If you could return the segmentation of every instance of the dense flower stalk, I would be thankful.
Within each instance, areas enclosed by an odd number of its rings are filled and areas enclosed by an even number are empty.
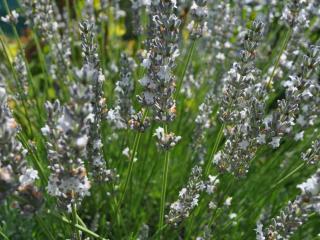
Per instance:
[[[101,123],[102,119],[106,118],[106,114],[107,110],[105,106],[106,104],[106,100],[103,95],[103,91],[102,86],[105,79],[101,69],[97,52],[97,45],[95,44],[94,33],[93,29],[94,25],[88,21],[83,21],[80,25],[81,37],[82,55],[84,58],[84,65],[82,69],[82,73],[87,79],[88,83],[91,88],[92,92],[90,100],[92,111],[90,114],[88,151],[89,153],[89,160],[91,164],[92,173],[96,181],[109,181],[114,175],[113,171],[107,169],[105,161],[102,154],[102,150],[103,146],[100,135],[101,129]]]
[[[66,27],[66,24],[63,20],[63,18],[58,10],[56,5],[54,1],[50,0],[42,0],[38,1],[30,0],[22,0],[21,3],[23,9],[26,17],[26,22],[28,26],[38,31],[41,40],[49,46],[51,50],[47,58],[47,59],[50,64],[48,64],[48,70],[52,79],[61,83],[66,79],[66,74],[71,64],[70,60],[71,54],[71,50],[69,34]]]
[[[158,127],[154,135],[157,139],[157,145],[159,149],[164,150],[169,150],[175,146],[181,139],[181,137],[179,136],[175,136],[175,134],[173,133],[167,133],[164,128],[160,127]]]
[[[319,105],[319,91],[320,87],[314,75],[319,66],[319,52],[320,54],[319,47],[315,46],[311,46],[307,53],[302,56],[300,68],[296,74],[289,76],[289,80],[285,81],[284,86],[286,87],[284,99],[278,100],[278,108],[272,113],[271,117],[265,119],[265,133],[263,136],[264,142],[269,142],[275,149],[280,145],[280,141],[282,137],[293,132],[293,127],[297,124],[303,127],[309,126],[314,124],[318,118],[320,110]]]
[[[152,32],[146,44],[147,48],[147,53],[146,57],[143,61],[143,66],[147,69],[147,74],[139,81],[144,88],[144,92],[138,97],[139,102],[144,106],[151,107],[155,120],[160,121],[165,123],[173,121],[175,117],[175,101],[173,97],[175,89],[175,77],[172,72],[175,65],[176,59],[179,55],[178,43],[179,37],[179,29],[180,21],[174,13],[175,5],[173,1],[159,1],[159,3],[152,5],[152,17],[149,28]]]
[[[19,130],[19,126],[13,117],[11,112],[7,104],[7,95],[4,88],[0,87],[0,142],[1,146],[0,151],[0,204],[2,204],[4,200],[10,196],[16,196],[18,200],[14,201],[14,207],[19,209],[21,213],[26,215],[33,214],[41,208],[43,201],[42,194],[35,185],[35,182],[38,178],[38,172],[28,165],[26,158],[27,152],[16,138]]]
[[[84,162],[87,153],[86,148],[88,141],[88,126],[84,117],[87,113],[83,110],[81,105],[75,103],[69,106],[61,106],[59,101],[57,99],[53,104],[49,102],[46,103],[46,108],[48,115],[48,119],[46,125],[41,129],[43,134],[47,140],[46,144],[48,151],[49,168],[51,172],[49,178],[47,189],[49,194],[58,198],[60,205],[71,210],[71,203],[80,203],[84,197],[90,195],[89,188],[90,190],[91,185],[87,175],[87,172],[84,166]]]
[[[21,3],[22,7],[24,8],[27,19],[26,23],[30,26],[34,26],[39,32],[41,36],[44,41],[52,41],[56,36],[57,38],[58,28],[58,23],[55,16],[54,9],[53,5],[51,0],[30,1],[26,0],[22,0]]]
[[[3,17],[0,18],[0,20],[6,23],[8,23],[17,24],[18,22],[19,14],[14,10],[12,11],[7,15]]]
[[[320,163],[320,139],[315,139],[317,140],[313,141],[311,148],[309,148],[305,153],[304,151],[301,155],[302,160],[306,162],[308,164],[315,165]]]
[[[300,226],[305,223],[308,218],[308,214],[315,212],[320,213],[320,170],[318,172],[308,179],[303,183],[297,186],[301,190],[301,194],[297,196],[293,202],[289,202],[287,206],[281,211],[280,215],[272,219],[271,225],[264,231],[261,224],[258,225],[257,232],[257,240],[285,239],[289,239]]]
[[[259,140],[259,128],[263,122],[264,104],[264,100],[265,91],[263,86],[259,81],[259,76],[260,72],[254,65],[256,53],[263,31],[264,24],[258,21],[252,23],[252,27],[245,32],[243,45],[244,49],[240,53],[240,63],[234,63],[225,84],[222,102],[219,113],[220,118],[226,127],[225,130],[225,135],[227,139],[223,150],[217,153],[214,159],[215,163],[221,171],[228,171],[238,176],[242,176],[246,174],[248,170],[250,161],[256,150]]]
[[[189,23],[188,28],[190,31],[190,36],[192,39],[196,39],[201,37],[202,36],[208,31],[207,27],[207,23],[205,20],[208,14],[208,11],[206,6],[207,4],[207,0],[194,0],[190,10],[192,18],[192,21]]]
[[[307,17],[307,11],[306,9],[307,5],[307,1],[293,0],[292,1],[288,1],[282,13],[282,15],[281,19],[291,28],[296,32],[300,30],[301,28],[306,27],[309,25],[309,21]]]
[[[202,168],[197,165],[191,170],[190,178],[189,178],[186,186],[180,190],[178,200],[171,204],[169,213],[166,217],[169,224],[177,225],[182,222],[186,218],[188,218],[192,210],[198,205],[199,199],[201,193],[205,192],[209,194],[213,194],[219,181],[216,176],[209,176],[209,181],[203,181]]]
[[[120,61],[120,79],[121,80],[117,81],[115,90],[116,94],[116,103],[114,108],[109,110],[107,118],[110,122],[114,123],[115,127],[120,129],[123,128],[127,128],[128,123],[134,113],[134,110],[132,104],[132,98],[134,90],[134,82],[132,77],[132,73],[136,65],[133,59],[129,57],[124,53],[122,53]]]
[[[24,100],[28,94],[29,85],[28,80],[28,75],[26,65],[23,58],[21,54],[19,54],[15,59],[13,64],[16,72],[18,81],[20,81],[16,84],[20,84],[15,88],[18,90],[18,94],[21,91],[22,96],[17,95],[18,98],[22,98]]]
[[[150,6],[151,4],[151,0],[131,0],[132,18],[132,26],[134,34],[138,36],[142,33],[143,33],[143,29],[144,31],[142,24],[141,17],[143,9]]]
[[[197,117],[196,115],[195,123],[196,125],[194,130],[192,142],[191,146],[194,151],[192,155],[192,157],[193,161],[197,162],[202,165],[203,164],[204,164],[207,153],[207,149],[205,144],[206,134],[207,130],[211,128],[213,126],[212,115],[214,106],[214,102],[215,98],[211,92],[209,92],[206,97],[204,101],[199,107],[199,111]]]
[[[167,217],[169,223],[174,224],[181,222],[184,219],[188,217],[192,209],[198,205],[199,195],[200,197],[200,193],[204,188],[205,190],[205,185],[203,181],[201,180],[202,176],[202,168],[197,166],[192,169],[190,178],[186,187],[181,189],[179,193],[179,199],[175,202],[171,204],[170,209],[169,215]]]

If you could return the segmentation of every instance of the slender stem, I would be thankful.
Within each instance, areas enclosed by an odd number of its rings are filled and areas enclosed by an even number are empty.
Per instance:
[[[169,166],[170,154],[169,150],[166,150],[165,152],[165,156],[163,166],[162,185],[161,201],[160,206],[160,214],[159,225],[159,229],[162,229],[164,224],[165,203],[166,199],[166,194],[168,178]],[[168,131],[167,125],[164,126],[165,131],[166,135]]]
[[[81,238],[80,231],[74,227],[76,226],[74,225],[78,225],[78,221],[77,208],[76,203],[72,203],[72,213],[74,232],[75,235],[77,240],[81,240]]]
[[[274,66],[273,70],[268,82],[267,83],[267,88],[270,85],[275,75],[276,71],[277,67],[278,68],[280,61],[282,55],[285,50],[286,49],[290,39],[292,31],[291,27],[286,33],[285,38],[283,42],[283,44],[280,51],[275,63]]]
[[[179,81],[178,84],[176,92],[176,94],[179,94],[180,92],[180,90],[182,86],[183,80],[187,71],[190,61],[193,55],[194,50],[196,45],[196,40],[193,40],[191,44],[191,48],[190,46],[187,56],[187,59],[183,66],[183,70]]]
[[[45,60],[44,54],[41,48],[40,42],[37,35],[34,31],[32,31],[32,35],[35,42],[36,48],[38,53],[39,59],[40,64],[43,72],[48,80],[48,81],[45,81],[45,85],[46,89],[44,90],[48,91],[48,82],[52,85],[52,79],[50,73],[49,75],[48,67]]]
[[[220,128],[220,130],[219,130],[217,138],[210,154],[209,160],[206,166],[205,172],[205,176],[208,176],[212,164],[212,160],[217,151],[221,141],[223,135],[223,131],[225,127],[225,124],[223,124]]]
[[[102,240],[106,240],[106,239],[102,237],[88,229],[83,226],[82,226],[78,224],[73,224],[72,221],[68,220],[66,217],[51,213],[51,215],[55,217],[61,221],[75,227],[77,229],[83,232],[92,237]]]
[[[3,233],[2,229],[1,231],[1,226],[0,228],[0,236],[3,237],[4,240],[9,240],[9,238],[4,234],[6,233]]]
[[[40,217],[36,215],[35,218],[36,222],[40,225],[41,229],[42,227],[43,229],[44,234],[50,239],[53,240],[55,240],[55,238],[51,232],[43,222],[41,218]]]
[[[130,159],[129,167],[129,171],[126,177],[124,188],[119,201],[116,207],[116,215],[118,212],[122,202],[124,199],[128,186],[128,184],[130,181],[132,174],[133,167],[134,163],[134,159],[137,152],[139,146],[140,140],[142,133],[140,132],[138,132],[135,136],[132,153]],[[143,115],[142,120],[143,122],[146,117],[148,113],[148,110],[146,110]]]
[[[135,137],[133,147],[133,151],[130,157],[129,170],[127,175],[126,178],[122,194],[121,195],[120,199],[118,203],[116,212],[118,211],[126,193],[128,186],[128,184],[130,181],[132,174],[133,167],[134,163],[134,159],[139,145],[141,136],[141,132],[140,132],[135,135]]]
[[[83,221],[77,213],[77,217],[76,215],[78,223],[84,227],[87,227],[85,223]]]
[[[276,184],[272,185],[271,189],[273,189],[279,185],[284,181],[294,174],[306,165],[306,163],[304,162],[302,163],[288,174],[279,180]]]
[[[161,232],[170,225],[166,224],[164,225],[162,226],[164,227],[159,228],[154,235],[150,237],[150,240],[154,239],[158,236],[160,236]]]

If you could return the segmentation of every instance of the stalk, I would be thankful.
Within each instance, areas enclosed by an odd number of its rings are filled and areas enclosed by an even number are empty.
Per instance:
[[[136,154],[140,142],[141,134],[142,136],[141,132],[140,132],[135,135],[135,137],[133,147],[133,151],[130,157],[130,160],[128,174],[127,174],[124,186],[124,189],[122,193],[116,209],[116,211],[117,213],[119,209],[126,193],[128,186],[128,182],[129,184],[132,174],[133,166],[134,162],[134,158]]]
[[[72,221],[68,220],[66,217],[51,213],[51,215],[55,217],[61,221],[70,225],[81,231],[94,238],[101,240],[106,240],[106,239],[97,234],[86,228],[78,224],[73,224]]]
[[[283,182],[297,172],[305,166],[307,164],[304,162],[302,163],[297,167],[285,176],[282,178],[275,184],[271,186],[271,189],[273,189],[280,185]]]
[[[130,159],[129,167],[129,171],[126,177],[124,188],[119,201],[116,207],[116,211],[114,212],[118,213],[120,207],[122,202],[123,202],[128,186],[129,183],[131,179],[132,175],[134,160],[134,158],[136,154],[139,147],[140,141],[140,139],[142,134],[143,133],[139,132],[137,133],[136,133],[133,145],[133,150]],[[143,122],[148,113],[148,111],[146,110],[143,115]]]
[[[9,240],[9,239],[5,234],[5,232],[4,234],[1,228],[0,229],[0,236],[3,237],[4,240]]]
[[[72,203],[72,211],[73,225],[75,225],[73,226],[78,225],[78,221],[77,208],[76,203]],[[80,231],[74,227],[74,231],[75,235],[77,240],[81,240],[81,238]]]
[[[159,226],[159,230],[163,229],[164,221],[165,204],[166,198],[166,193],[168,177],[169,168],[170,154],[169,150],[166,150],[165,152],[165,156],[163,164],[163,168],[162,183],[162,189],[160,207],[160,215]],[[164,126],[165,131],[166,135],[168,133],[168,129],[167,125]]]
[[[187,56],[187,59],[185,65],[184,63],[184,68],[183,68],[181,76],[179,81],[178,84],[176,91],[177,94],[181,93],[180,92],[180,90],[182,86],[183,80],[187,71],[189,64],[194,52],[196,44],[196,40],[193,40],[191,44],[191,48],[190,46]]]
[[[223,131],[225,127],[225,124],[224,124],[220,127],[217,138],[215,142],[211,152],[210,155],[209,160],[206,166],[205,172],[205,176],[209,176],[208,175],[210,171],[211,165],[213,158],[217,151],[221,141],[223,135]]]
[[[273,79],[275,75],[276,69],[278,68],[280,61],[282,55],[285,50],[286,49],[290,39],[292,33],[292,29],[290,28],[286,33],[285,38],[282,45],[281,49],[278,56],[277,57],[272,73],[267,84],[267,86],[269,86]]]

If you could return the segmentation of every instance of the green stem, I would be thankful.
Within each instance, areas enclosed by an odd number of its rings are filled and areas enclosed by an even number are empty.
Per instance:
[[[48,82],[52,85],[52,81],[53,82],[48,70],[48,66],[47,66],[45,58],[41,48],[40,42],[36,33],[35,35],[35,32],[32,32],[33,39],[34,39],[38,54],[39,58],[39,60],[41,67],[42,70],[48,80],[48,81],[47,81],[45,81],[45,85],[46,89],[44,90],[48,91]]]
[[[42,227],[43,229],[44,234],[50,239],[53,240],[55,240],[55,238],[51,232],[43,222],[41,218],[40,217],[36,215],[35,218],[36,222],[40,225],[41,229]]]
[[[164,227],[159,228],[154,235],[150,237],[150,240],[154,239],[159,236],[160,236],[161,232],[170,225],[165,224],[165,225],[162,226]]]
[[[9,240],[9,239],[5,234],[5,232],[4,234],[1,228],[0,229],[0,236],[3,237],[4,240]]]
[[[78,225],[78,221],[77,208],[76,203],[72,203],[71,206],[72,204],[72,210],[73,226]],[[77,239],[77,240],[81,240],[81,238],[80,231],[74,227],[74,232]]]
[[[282,178],[275,184],[271,186],[271,189],[273,189],[279,185],[287,179],[298,171],[306,165],[306,163],[304,162],[302,163],[288,174]]]
[[[69,220],[65,217],[55,214],[51,213],[51,215],[55,217],[61,221],[68,224],[85,233],[88,235],[97,239],[103,240],[107,240],[106,239],[102,237],[88,229],[78,224],[73,224],[73,222]]]
[[[286,33],[285,38],[282,45],[281,49],[274,65],[274,67],[271,75],[269,80],[267,84],[267,88],[270,85],[275,75],[276,71],[277,67],[278,68],[280,61],[282,55],[285,50],[286,49],[290,39],[292,31],[291,27]]]
[[[116,208],[116,213],[118,212],[122,202],[124,199],[128,186],[128,184],[130,181],[132,174],[133,167],[134,163],[134,159],[140,142],[141,134],[142,136],[141,132],[140,132],[136,134],[135,137],[133,145],[133,151],[130,157],[130,160],[128,174],[127,174],[124,186],[123,191],[122,193],[119,201]]]
[[[137,152],[139,146],[140,140],[142,134],[143,133],[139,132],[135,135],[135,137],[133,145],[133,151],[130,158],[129,169],[129,171],[126,177],[124,188],[119,201],[116,207],[116,214],[118,214],[118,212],[124,199],[132,174],[134,162],[134,159]],[[143,115],[142,120],[143,122],[146,117],[148,113],[148,110],[146,110]]]
[[[220,127],[217,138],[210,154],[209,160],[206,166],[205,172],[205,176],[208,176],[212,164],[212,160],[217,151],[221,141],[223,135],[223,131],[225,127],[225,124],[224,124]]]
[[[189,64],[195,48],[196,44],[196,40],[193,40],[191,44],[191,48],[190,46],[187,56],[187,58],[186,63],[182,66],[184,66],[183,69],[180,79],[178,83],[177,90],[176,89],[176,94],[179,94],[180,92],[180,90],[182,86],[183,80],[187,71]]]
[[[78,223],[84,227],[86,228],[87,227],[85,223],[83,221],[77,213],[77,217],[76,215]]]
[[[165,204],[166,198],[166,194],[168,178],[169,166],[170,154],[169,150],[166,150],[165,153],[165,157],[163,165],[162,185],[161,201],[160,206],[160,213],[159,226],[159,230],[163,228],[164,222]],[[165,131],[165,135],[166,134],[168,133],[168,129],[166,124],[164,127]]]

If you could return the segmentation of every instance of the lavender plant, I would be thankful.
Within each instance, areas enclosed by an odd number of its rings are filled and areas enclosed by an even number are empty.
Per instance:
[[[319,43],[320,3],[316,0],[254,1],[200,0],[164,0],[96,1],[20,0],[14,7],[12,1],[0,0],[0,239],[198,239],[317,239],[319,235],[319,144],[320,104],[319,66],[320,58]]]

